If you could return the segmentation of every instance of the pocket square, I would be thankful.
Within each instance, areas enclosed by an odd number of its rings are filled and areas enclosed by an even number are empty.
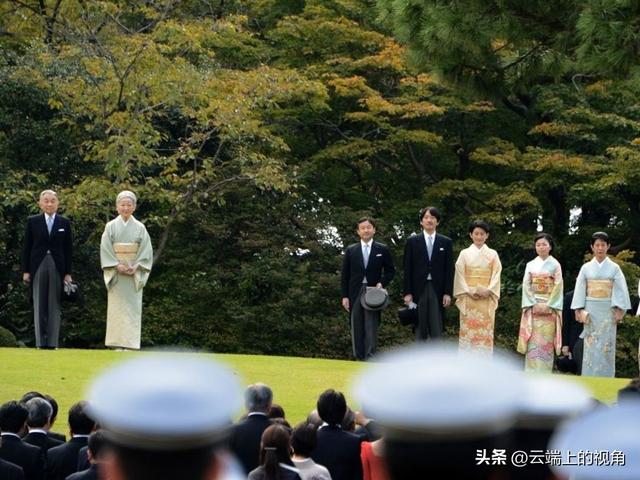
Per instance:
[[[66,230],[64,228],[60,228],[59,230],[58,228],[58,232],[63,232]]]
[[[380,257],[383,255],[380,253],[375,255],[377,256],[375,257]]]
[[[445,248],[441,247],[440,246],[439,251],[444,251],[444,249]]]

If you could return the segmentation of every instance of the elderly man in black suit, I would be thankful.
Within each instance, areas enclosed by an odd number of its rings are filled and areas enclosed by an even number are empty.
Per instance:
[[[28,416],[28,411],[24,406],[15,401],[11,401],[4,404],[0,407],[0,427],[1,435],[0,458],[6,461],[17,465],[23,469],[26,480],[42,480],[45,469],[45,460],[44,453],[41,448],[23,442],[20,436],[26,429],[26,423]]]
[[[430,206],[420,211],[420,222],[423,229],[421,233],[412,236],[407,240],[404,253],[404,301],[406,305],[411,306],[418,305],[418,324],[415,331],[417,340],[442,337],[444,327],[444,309],[450,305],[453,288],[454,268],[452,240],[446,236],[436,233],[436,228],[440,223],[441,215],[437,208]]]
[[[236,456],[247,474],[259,466],[260,446],[262,434],[272,423],[267,415],[272,404],[273,396],[271,388],[264,384],[259,383],[248,386],[245,392],[245,406],[248,413],[245,418],[233,426],[230,437],[229,448]]]
[[[47,400],[35,396],[24,404],[28,411],[27,425],[30,432],[23,438],[23,441],[30,444],[41,448],[46,453],[49,449],[63,444],[64,442],[49,437],[48,432],[52,415],[53,409],[51,405]]]
[[[376,225],[373,219],[369,217],[363,217],[357,221],[357,231],[360,241],[349,246],[345,251],[342,267],[341,281],[342,307],[350,313],[352,345],[354,357],[358,360],[367,360],[375,354],[377,345],[377,338],[381,311],[365,309],[361,303],[361,298],[365,293],[368,286],[384,288],[391,282],[395,273],[395,269],[390,252],[386,245],[373,240],[376,230]]]
[[[47,469],[47,476],[48,480],[65,480],[66,477],[76,472],[78,467],[78,458],[79,450],[88,445],[89,436],[95,428],[95,422],[89,415],[87,411],[88,405],[86,401],[82,401],[75,404],[69,409],[68,420],[71,437],[69,441],[62,445],[49,449],[47,453],[48,460]]]
[[[57,214],[59,202],[56,192],[45,189],[40,195],[39,206],[43,213],[29,217],[27,222],[22,262],[23,281],[31,286],[34,308],[35,342],[37,348],[57,348],[60,328],[61,298],[64,283],[71,283],[72,234],[70,220]]]

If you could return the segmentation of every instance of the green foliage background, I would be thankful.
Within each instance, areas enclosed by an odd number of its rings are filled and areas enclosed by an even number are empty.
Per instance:
[[[33,343],[29,304],[20,281],[19,259],[26,216],[37,212],[36,197],[44,187],[60,191],[63,212],[75,223],[75,278],[82,283],[86,303],[65,308],[63,342],[68,347],[101,347],[107,301],[99,267],[98,242],[105,222],[114,216],[113,198],[121,188],[134,189],[141,199],[136,216],[148,226],[156,251],[156,264],[144,296],[143,345],[187,345],[222,352],[349,358],[350,350],[348,318],[339,308],[339,272],[343,247],[355,240],[355,220],[365,212],[379,219],[378,238],[389,245],[400,268],[405,238],[418,230],[417,211],[428,203],[440,206],[445,217],[439,231],[452,237],[458,251],[469,243],[465,228],[470,219],[483,218],[494,226],[489,244],[500,252],[503,265],[503,296],[497,316],[496,342],[514,350],[519,322],[519,287],[526,262],[533,257],[531,237],[541,227],[557,238],[556,256],[563,265],[567,289],[572,287],[593,231],[606,229],[613,238],[612,252],[622,265],[633,293],[640,276],[635,250],[640,241],[640,88],[636,68],[625,33],[610,26],[632,24],[638,13],[622,7],[604,16],[606,2],[561,2],[542,12],[543,1],[525,7],[499,1],[489,9],[481,2],[409,2],[353,0],[113,1],[5,1],[0,6],[0,323],[28,345]],[[618,375],[637,375],[638,320],[628,315],[618,334]],[[401,267],[391,289],[395,305],[384,313],[380,342],[383,348],[411,341],[411,333],[399,326],[393,314],[400,301]],[[456,334],[456,311],[450,308],[448,331]],[[403,9],[421,4],[429,13]]]

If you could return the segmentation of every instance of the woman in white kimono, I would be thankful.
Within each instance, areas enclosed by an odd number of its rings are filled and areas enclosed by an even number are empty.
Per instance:
[[[563,277],[560,264],[551,254],[553,247],[553,238],[547,233],[538,233],[534,238],[534,244],[537,255],[535,259],[527,263],[522,285],[522,312],[517,351],[525,356],[525,370],[552,373],[554,361],[554,353],[560,356],[562,344]]]
[[[592,235],[591,248],[594,255],[593,259],[582,266],[577,279],[571,308],[575,310],[576,320],[584,324],[584,329],[581,336],[584,340],[582,376],[615,377],[615,360],[617,325],[631,305],[625,277],[619,266],[608,258],[607,253],[610,245],[608,235],[604,232],[597,232]]]
[[[500,260],[496,251],[487,247],[485,243],[489,236],[489,225],[482,221],[474,221],[469,228],[469,234],[473,244],[469,247],[461,251],[455,266],[454,288],[453,292],[460,315],[459,349],[464,350],[473,350],[493,354],[495,313],[500,295],[500,276],[502,268]]]
[[[116,201],[118,217],[107,223],[101,241],[100,254],[105,284],[108,292],[107,323],[105,345],[109,347],[131,349],[140,349],[141,327],[142,293],[152,267],[153,253],[150,238],[144,225],[133,217],[137,201],[135,194],[129,191],[123,191],[118,194]]]

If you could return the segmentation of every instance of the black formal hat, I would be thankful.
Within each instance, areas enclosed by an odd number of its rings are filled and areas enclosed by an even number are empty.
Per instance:
[[[401,324],[405,326],[418,325],[418,317],[417,308],[410,308],[406,306],[398,309],[398,317]]]
[[[362,307],[368,310],[375,311],[385,309],[389,302],[389,297],[388,293],[385,289],[376,287],[367,287],[365,294],[361,296],[361,303]]]
[[[567,356],[558,356],[555,361],[557,368],[560,372],[577,374],[577,363],[574,358]]]

